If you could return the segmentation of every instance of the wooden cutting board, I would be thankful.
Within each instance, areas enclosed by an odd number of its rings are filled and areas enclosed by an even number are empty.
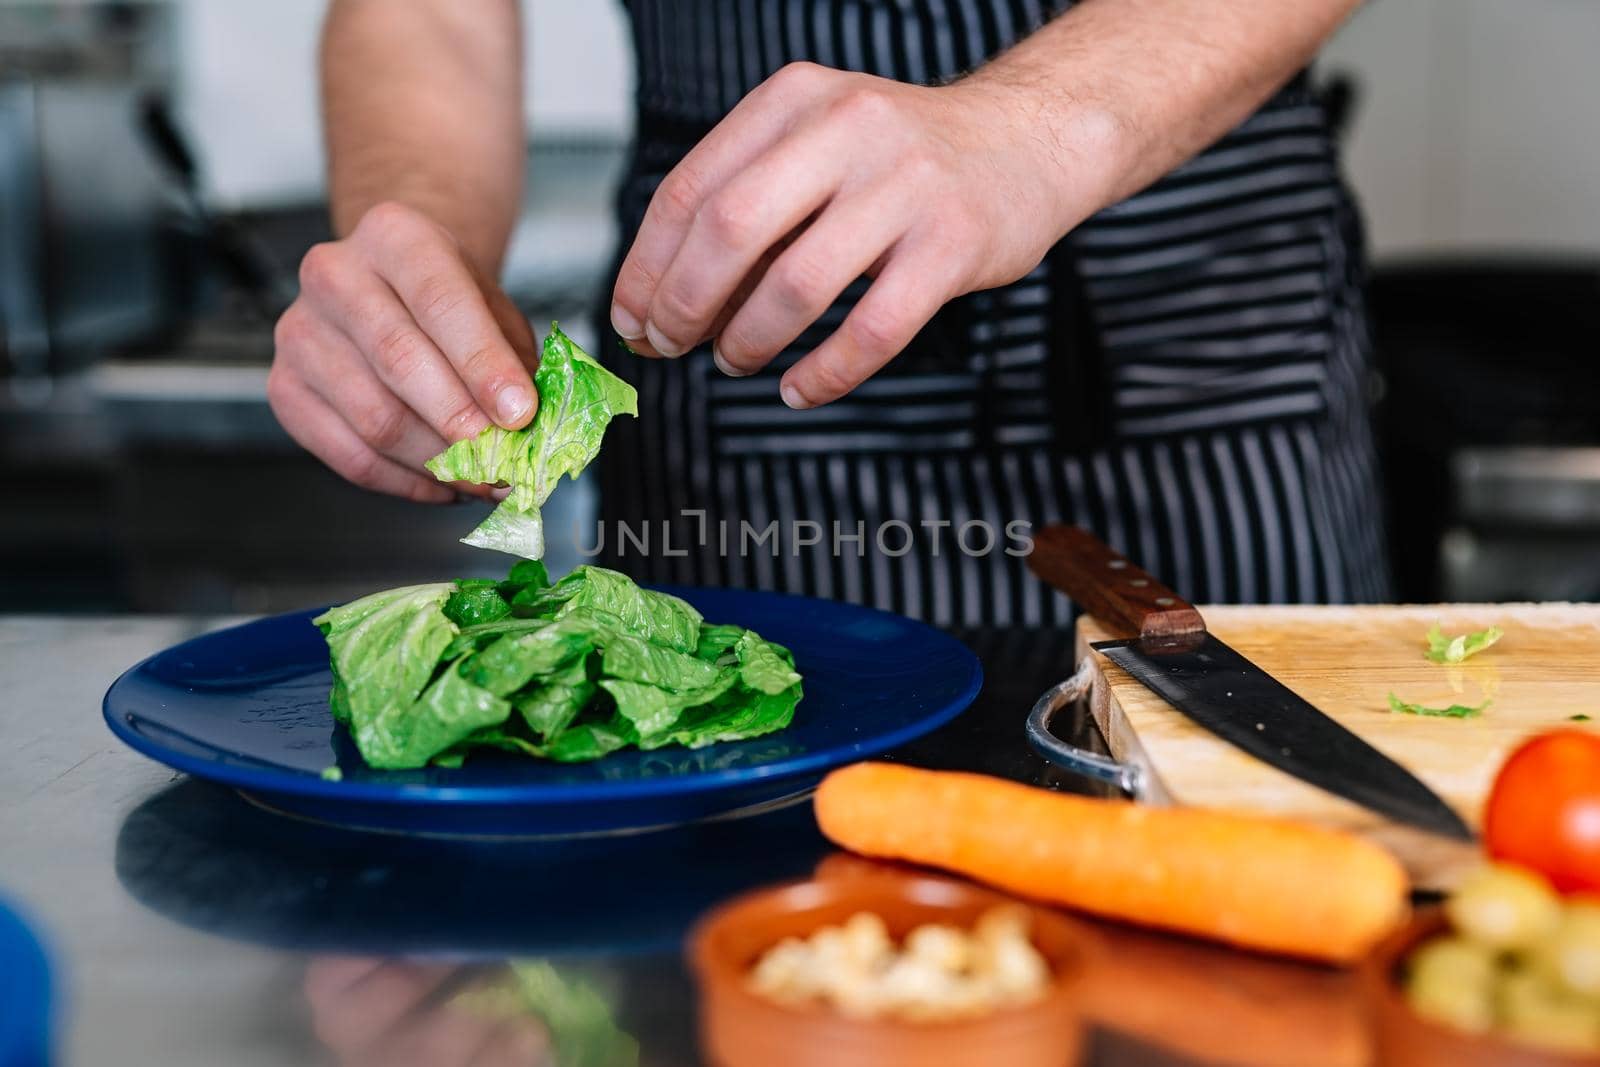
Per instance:
[[[1534,734],[1557,728],[1600,729],[1600,604],[1315,607],[1218,606],[1201,608],[1210,630],[1306,699],[1419,776],[1476,828],[1496,771],[1514,746]],[[1421,888],[1447,888],[1479,858],[1473,849],[1411,830],[1295,779],[1247,755],[1194,724],[1088,645],[1113,636],[1097,619],[1088,616],[1078,627],[1078,660],[1088,655],[1097,669],[1090,707],[1115,756],[1144,767],[1150,784],[1141,799],[1278,814],[1359,833],[1395,850]],[[1460,665],[1435,665],[1424,658],[1425,633],[1436,620],[1450,635],[1500,624],[1506,635],[1497,645]],[[1492,702],[1479,718],[1426,718],[1389,712],[1389,692],[1408,702],[1434,706]]]

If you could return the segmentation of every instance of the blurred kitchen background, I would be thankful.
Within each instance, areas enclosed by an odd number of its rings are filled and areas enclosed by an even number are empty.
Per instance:
[[[314,61],[322,0],[177,0],[123,4],[0,0],[0,610],[256,612],[304,606],[399,582],[501,569],[501,560],[456,544],[481,508],[422,508],[351,489],[299,451],[277,426],[263,396],[275,313],[292,298],[298,257],[326,231]],[[1399,591],[1407,599],[1600,599],[1600,63],[1600,3],[1589,0],[1372,0],[1331,46],[1319,74],[1345,119],[1349,168],[1367,214],[1377,269],[1372,294],[1381,367],[1378,378]],[[539,328],[558,318],[584,343],[612,250],[611,185],[630,139],[631,60],[621,6],[608,0],[526,0],[530,162],[525,211],[509,258],[506,286]],[[551,520],[553,570],[578,561],[572,535],[593,502],[585,489],[563,491]]]

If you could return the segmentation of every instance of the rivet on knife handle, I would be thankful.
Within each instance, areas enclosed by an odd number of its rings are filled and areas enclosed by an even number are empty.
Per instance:
[[[1195,608],[1087,530],[1076,526],[1052,525],[1037,531],[1028,564],[1034,573],[1109,626],[1146,640],[1171,641],[1205,633],[1205,622]]]

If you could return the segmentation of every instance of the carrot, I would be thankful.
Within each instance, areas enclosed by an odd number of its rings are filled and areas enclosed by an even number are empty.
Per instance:
[[[1204,937],[1252,949],[1338,963],[1357,961],[1407,916],[1407,884],[1403,869],[1387,851],[1353,836],[1283,820],[1193,808],[1160,808],[1060,794],[981,775],[919,770],[891,764],[859,764],[831,773],[819,787],[814,804],[822,832],[839,846],[869,856],[904,860],[954,871],[1022,895],[1108,917]]]

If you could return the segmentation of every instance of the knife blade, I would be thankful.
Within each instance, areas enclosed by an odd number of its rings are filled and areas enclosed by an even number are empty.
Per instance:
[[[1091,645],[1204,729],[1258,759],[1301,780],[1395,820],[1444,836],[1471,841],[1474,835],[1458,815],[1416,776],[1305,700],[1207,630],[1202,616],[1194,607],[1083,528],[1051,525],[1035,533],[1029,569],[1108,625],[1133,636]]]

